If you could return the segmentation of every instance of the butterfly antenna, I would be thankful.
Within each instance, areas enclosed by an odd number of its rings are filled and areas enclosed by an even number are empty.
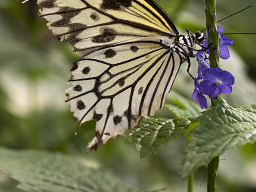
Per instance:
[[[224,20],[237,14],[241,12],[246,10],[247,9],[252,7],[252,5],[249,6],[239,11],[224,18],[216,22],[218,23]],[[202,32],[203,32],[208,28],[206,28],[201,31]]]
[[[238,34],[242,34],[251,35],[249,34],[253,35],[256,35],[256,33],[223,33],[221,34],[226,35]]]
[[[216,22],[218,23],[224,20],[237,14],[253,6],[251,5],[233,14],[218,21]]]

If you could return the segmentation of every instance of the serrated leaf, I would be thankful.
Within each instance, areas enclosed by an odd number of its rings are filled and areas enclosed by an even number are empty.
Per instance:
[[[178,117],[182,117],[186,118],[193,117],[199,117],[197,116],[201,115],[201,111],[202,111],[199,106],[196,102],[190,99],[186,98],[174,91],[172,91],[167,95],[166,100],[171,102],[174,104],[165,104],[165,107],[171,111]]]
[[[152,153],[152,152],[156,154],[158,149],[161,145],[166,145],[172,138],[176,138],[180,136],[182,133],[184,129],[184,127],[190,123],[190,120],[183,118],[170,119],[164,118],[156,118],[150,117],[148,120],[143,118],[138,126],[132,129],[127,130],[124,134],[123,136],[126,137],[126,143],[131,144],[135,144],[137,152],[138,151],[140,151],[140,155],[142,159],[143,158],[147,156]]]
[[[204,114],[196,119],[202,124],[197,125],[189,134],[192,138],[184,150],[186,154],[182,164],[181,174],[183,179],[193,172],[198,168],[203,165],[207,165],[210,161],[213,158],[220,155],[230,148],[236,148],[240,146],[244,145],[248,143],[254,143],[256,140],[256,109],[255,105],[250,106],[243,106],[239,108],[235,109],[226,103],[224,99],[220,98],[214,100],[215,106],[212,106],[211,109],[201,113]]]
[[[10,174],[9,175],[21,183],[17,187],[26,191],[49,192],[91,192],[118,192],[122,191],[129,192],[139,192],[139,190],[125,186],[122,182],[109,171],[102,168],[94,168],[90,167],[85,164],[85,159],[74,158],[57,153],[53,153],[42,151],[18,151],[0,148],[0,152],[1,156],[0,161],[0,169]]]

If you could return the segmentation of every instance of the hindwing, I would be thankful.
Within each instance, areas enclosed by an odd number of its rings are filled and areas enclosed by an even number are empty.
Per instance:
[[[119,135],[123,134],[127,128],[131,128],[138,124],[142,116],[147,117],[154,114],[156,110],[162,107],[166,96],[169,91],[180,66],[180,58],[178,54],[162,47],[160,44],[153,41],[140,41],[124,43],[113,46],[96,51],[86,56],[74,63],[72,70],[72,76],[68,83],[72,86],[66,92],[71,109],[74,114],[75,120],[82,123],[93,118],[96,120],[96,136],[92,142],[88,145],[89,148],[97,146],[98,143],[103,144],[110,138],[115,138]]]

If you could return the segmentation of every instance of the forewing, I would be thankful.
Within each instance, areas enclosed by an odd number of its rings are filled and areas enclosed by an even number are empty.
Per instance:
[[[39,16],[49,21],[47,25],[56,37],[61,40],[65,39],[74,47],[75,51],[79,51],[83,55],[89,53],[96,48],[140,37],[148,37],[173,36],[178,33],[175,27],[164,11],[159,8],[153,1],[137,0],[68,0],[37,0],[40,7]]]

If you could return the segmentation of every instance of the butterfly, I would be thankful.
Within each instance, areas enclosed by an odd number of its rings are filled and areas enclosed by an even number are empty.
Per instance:
[[[170,90],[181,65],[186,60],[190,66],[190,58],[194,56],[195,45],[202,43],[203,35],[199,32],[193,34],[187,29],[188,37],[179,33],[172,21],[162,8],[152,0],[38,0],[38,5],[40,6],[39,17],[48,20],[47,25],[58,40],[65,40],[71,44],[76,52],[79,52],[82,58],[73,63],[71,70],[71,77],[69,81],[70,86],[66,91],[67,101],[70,105],[70,109],[76,122],[82,123],[94,119],[96,122],[95,138],[87,145],[87,148],[96,150],[99,144],[105,144],[111,138],[116,138],[127,130],[139,124],[141,118],[154,115],[155,111],[162,108],[166,97]]]

